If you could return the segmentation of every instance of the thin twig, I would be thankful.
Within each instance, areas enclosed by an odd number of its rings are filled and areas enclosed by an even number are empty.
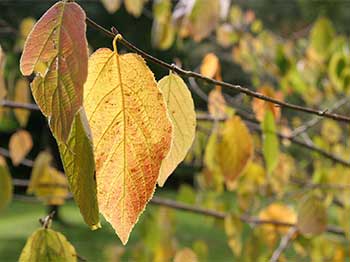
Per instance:
[[[1,100],[0,103],[0,107],[4,107],[16,109],[24,109],[32,111],[38,111],[40,110],[38,106],[36,104],[26,103],[17,102],[13,101],[5,100]]]
[[[251,90],[245,87],[240,86],[206,77],[198,73],[180,68],[174,64],[170,64],[163,61],[147,53],[135,46],[124,38],[121,38],[117,40],[126,47],[131,50],[139,54],[146,59],[152,62],[186,77],[192,77],[206,82],[210,84],[223,86],[224,87],[230,88],[238,92],[243,93],[251,97],[253,97],[270,102],[279,106],[303,112],[320,116],[348,123],[350,123],[350,117],[331,113],[327,112],[327,110],[318,110],[289,103],[288,102],[284,102]],[[89,18],[87,16],[86,21],[88,25],[98,30],[109,37],[113,38],[117,35],[118,31],[114,28],[113,32],[106,29]]]
[[[294,226],[288,230],[287,234],[282,237],[279,245],[277,249],[274,251],[270,260],[270,262],[278,262],[280,257],[285,249],[287,248],[292,238],[297,231],[297,228]]]
[[[31,167],[33,166],[34,162],[31,160],[25,158],[25,159],[22,160],[20,164],[24,166]],[[8,150],[4,148],[0,147],[0,155],[4,156],[5,157],[10,158],[10,154]]]

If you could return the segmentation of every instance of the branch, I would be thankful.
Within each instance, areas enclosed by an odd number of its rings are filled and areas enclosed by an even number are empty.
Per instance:
[[[163,67],[173,71],[180,75],[187,77],[192,77],[206,82],[210,84],[217,85],[224,87],[230,88],[238,92],[246,94],[248,96],[253,97],[287,108],[328,118],[343,122],[350,123],[350,117],[331,113],[327,112],[327,110],[318,110],[289,103],[288,102],[284,102],[251,90],[245,87],[240,86],[206,77],[198,73],[192,71],[186,70],[180,68],[174,64],[170,64],[163,61],[149,54],[138,48],[124,38],[121,38],[117,40],[126,47],[131,50],[139,54],[146,59],[150,61]],[[89,18],[87,16],[86,21],[88,25],[100,31],[107,36],[115,38],[118,33],[118,31],[113,27],[111,32]]]
[[[292,238],[297,231],[297,229],[296,227],[292,227],[288,230],[287,234],[282,237],[279,245],[277,249],[274,251],[270,260],[270,262],[278,262],[279,259],[283,252],[288,246]]]
[[[24,166],[31,167],[33,166],[34,162],[31,160],[27,159],[23,159],[20,164]],[[1,148],[0,146],[0,155],[1,155],[7,158],[10,158],[10,154],[8,150],[4,148]]]
[[[18,109],[24,109],[32,111],[40,111],[39,107],[35,104],[27,103],[22,103],[13,101],[5,100],[1,100],[0,103],[0,107],[4,107]]]

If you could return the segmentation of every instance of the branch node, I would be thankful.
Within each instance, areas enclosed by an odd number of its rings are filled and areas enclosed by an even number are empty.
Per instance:
[[[112,26],[111,28],[111,32],[115,34],[116,35],[120,34],[119,33],[119,31],[115,28],[117,27]]]
[[[50,214],[43,218],[41,218],[39,219],[39,223],[41,224],[44,229],[48,229],[53,218],[56,212],[57,211],[52,211]]]

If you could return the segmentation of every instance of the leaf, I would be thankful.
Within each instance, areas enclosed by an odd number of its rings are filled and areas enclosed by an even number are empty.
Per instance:
[[[228,115],[228,108],[225,99],[222,94],[220,86],[216,86],[215,89],[211,90],[208,96],[208,110],[211,116],[218,119],[227,117]]]
[[[320,234],[326,230],[327,224],[327,215],[326,208],[322,200],[318,197],[313,194],[309,194],[304,198],[300,204],[298,211],[297,227],[300,232],[305,235],[316,235]]]
[[[219,1],[196,0],[194,4],[191,12],[189,16],[185,19],[184,24],[186,29],[196,42],[199,42],[210,35],[210,34],[216,27],[219,21],[220,15],[220,5]]]
[[[198,262],[198,259],[196,254],[189,248],[184,248],[180,250],[175,254],[174,262]]]
[[[75,249],[67,239],[64,235],[51,229],[37,229],[28,239],[23,249],[19,259],[20,262],[38,262],[36,261],[45,262],[77,262],[77,255]]]
[[[29,153],[33,146],[33,142],[31,136],[29,132],[25,130],[20,130],[11,136],[9,143],[9,147],[10,155],[13,165],[15,166],[19,165],[28,153]]]
[[[203,59],[200,68],[200,73],[204,76],[211,78],[213,78],[219,74],[220,75],[221,74],[220,71],[221,71],[220,66],[219,60],[217,56],[213,53],[208,53]]]
[[[19,103],[30,103],[30,95],[29,84],[27,80],[25,79],[20,79],[16,81],[15,90],[15,94],[14,101],[15,101]],[[24,127],[27,125],[28,119],[30,115],[30,110],[22,109],[16,108],[18,109],[14,109],[14,113],[20,125],[20,126]]]
[[[225,232],[228,240],[228,244],[230,248],[235,256],[239,256],[242,250],[242,238],[243,226],[241,221],[239,217],[233,214],[230,214],[225,216],[224,223]]]
[[[279,120],[281,115],[281,111],[280,107],[279,107],[274,104],[270,102],[267,102],[263,100],[257,98],[253,98],[252,105],[252,107],[257,119],[262,122],[265,116],[266,112],[267,111],[271,111],[273,114],[274,119],[277,121]],[[266,85],[258,89],[258,92],[266,96],[267,96],[280,100],[284,99],[283,98],[283,96],[281,92],[277,92],[270,86]]]
[[[4,52],[0,44],[0,100],[4,99],[6,97],[7,93],[7,91],[5,83],[4,73],[5,61],[6,57]],[[0,111],[0,115],[1,117],[1,113]]]
[[[154,17],[151,34],[152,44],[155,47],[164,50],[170,48],[174,41],[175,37],[175,27],[172,20],[171,11],[171,0],[161,0],[159,1],[154,1],[153,8]]]
[[[131,14],[135,17],[139,17],[141,14],[143,10],[143,8],[145,4],[148,0],[124,0],[124,4],[127,11],[127,12]]]
[[[294,211],[294,210],[285,205],[277,203],[273,203],[268,206],[260,211],[258,217],[262,220],[271,220],[285,223],[289,223],[294,224],[297,220],[297,216]],[[289,227],[281,226],[270,224],[266,224],[261,226],[262,231],[268,245],[273,246],[277,240],[278,236],[277,234],[285,234],[289,231]]]
[[[240,117],[234,116],[226,121],[222,129],[217,134],[213,133],[212,136],[216,136],[216,138],[210,138],[209,140],[214,139],[210,142],[211,146],[206,148],[205,159],[206,164],[209,170],[213,172],[219,172],[224,178],[226,184],[231,191],[235,180],[245,169],[253,155],[254,149],[252,138],[247,127],[243,122]]]
[[[121,3],[121,0],[101,0],[101,1],[105,8],[110,14],[114,14],[120,7]]]
[[[325,58],[329,53],[329,48],[334,38],[335,34],[335,32],[332,23],[329,19],[322,17],[315,22],[315,23],[311,31],[310,36],[310,46],[321,58]]]
[[[175,169],[179,163],[183,161],[193,142],[195,136],[196,124],[196,114],[192,97],[190,92],[184,81],[176,74],[171,73],[168,75],[161,79],[158,83],[158,87],[162,92],[165,98],[169,115],[173,125],[173,138],[171,144],[170,151],[162,163],[158,180],[158,184],[162,187],[169,176]]]
[[[267,172],[270,174],[276,167],[278,163],[279,155],[279,143],[278,138],[276,132],[276,127],[274,118],[271,112],[272,111],[266,111],[264,121],[260,124],[262,125],[263,137],[263,147],[262,149],[267,169]]]
[[[89,59],[89,72],[88,79],[85,85],[85,95],[84,99],[86,114],[92,131],[96,164],[96,173],[99,210],[112,225],[122,242],[126,244],[131,231],[150,198],[152,197],[158,177],[161,163],[169,151],[172,137],[172,126],[167,114],[165,102],[162,94],[157,87],[153,74],[139,55],[133,54],[120,55],[116,52],[106,48],[102,48],[96,51]]]
[[[11,176],[8,169],[6,165],[5,159],[4,159],[0,156],[0,205],[0,213],[6,208],[11,201],[12,200],[13,192],[13,188]]]
[[[34,26],[36,22],[36,20],[32,17],[25,17],[21,22],[19,26],[19,39],[18,37],[16,46],[21,52],[23,49],[23,47],[26,39],[29,34]]]
[[[97,200],[97,195],[95,175],[95,166],[92,141],[91,138],[91,132],[86,117],[84,109],[80,109],[76,115],[72,125],[72,128],[66,144],[62,143],[58,143],[61,157],[70,188],[74,198],[86,223],[94,230],[100,227],[99,220],[99,212]]]
[[[20,62],[20,67],[22,74],[26,76],[35,72],[37,75],[32,83],[32,91],[34,98],[44,115],[48,117],[51,129],[57,139],[61,141],[66,141],[68,137],[75,114],[82,105],[83,91],[83,85],[87,76],[87,68],[88,50],[86,36],[86,25],[85,21],[86,15],[82,8],[74,2],[60,1],[50,8],[41,18],[28,36]]]
[[[41,200],[48,205],[62,205],[68,196],[68,185],[66,177],[61,172],[50,166],[51,157],[47,152],[43,152],[38,155],[35,161],[33,167],[30,181],[27,190],[27,194],[34,194]]]

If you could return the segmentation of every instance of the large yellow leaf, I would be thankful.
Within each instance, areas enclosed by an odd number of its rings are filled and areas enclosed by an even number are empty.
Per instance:
[[[13,189],[12,180],[4,159],[0,156],[0,212],[11,202],[13,193]]]
[[[73,122],[71,131],[66,144],[62,143],[58,143],[61,157],[65,171],[66,176],[67,176],[71,191],[76,202],[85,221],[92,229],[96,229],[100,227],[99,220],[99,213],[97,201],[97,195],[95,175],[95,166],[92,142],[90,129],[88,125],[84,109],[78,110],[78,112]]]
[[[15,95],[14,99],[16,102],[23,103],[30,103],[30,95],[29,84],[27,80],[23,78],[24,79],[21,79],[17,80],[15,87]],[[19,124],[23,127],[27,125],[28,119],[30,114],[30,110],[22,109],[16,108],[18,109],[14,109],[14,113]]]
[[[219,172],[224,178],[226,184],[230,190],[233,190],[235,179],[242,173],[253,156],[254,148],[252,138],[247,127],[243,122],[239,116],[234,116],[226,121],[222,129],[218,130],[218,133],[213,133],[210,139],[211,141],[206,149],[205,160],[208,169],[213,172]]]
[[[29,132],[25,130],[20,130],[11,136],[9,143],[9,147],[10,155],[12,161],[15,166],[19,165],[26,155],[29,153],[33,146],[33,144],[31,136]]]
[[[170,150],[167,156],[162,163],[158,183],[162,187],[166,180],[175,169],[179,163],[183,161],[194,140],[196,125],[196,115],[193,101],[191,94],[183,80],[178,76],[172,73],[171,74],[161,79],[158,84],[159,89],[162,91],[167,103],[168,113],[171,119],[173,126],[173,137]]]
[[[140,56],[135,54],[120,55],[116,52],[105,48],[97,50],[90,58],[88,79],[85,85],[85,110],[92,131],[96,164],[96,175],[98,191],[98,200],[100,211],[111,224],[124,244],[128,241],[129,235],[140,214],[153,194],[159,174],[161,163],[169,151],[172,137],[172,126],[167,114],[165,102],[162,94],[159,90],[152,73]]]
[[[29,237],[21,254],[19,260],[21,262],[60,262],[77,262],[77,255],[75,249],[67,239],[64,235],[51,229],[43,229],[43,228],[36,231]]]
[[[86,32],[85,13],[79,5],[73,2],[64,1],[60,1],[50,8],[41,18],[28,36],[20,62],[20,68],[23,75],[31,75],[34,71],[37,75],[32,83],[32,90],[34,98],[44,115],[48,117],[51,129],[56,137],[61,141],[66,141],[68,137],[73,119],[75,114],[82,105],[83,91],[83,85],[86,80],[87,74],[87,68],[88,50],[86,36]]]

